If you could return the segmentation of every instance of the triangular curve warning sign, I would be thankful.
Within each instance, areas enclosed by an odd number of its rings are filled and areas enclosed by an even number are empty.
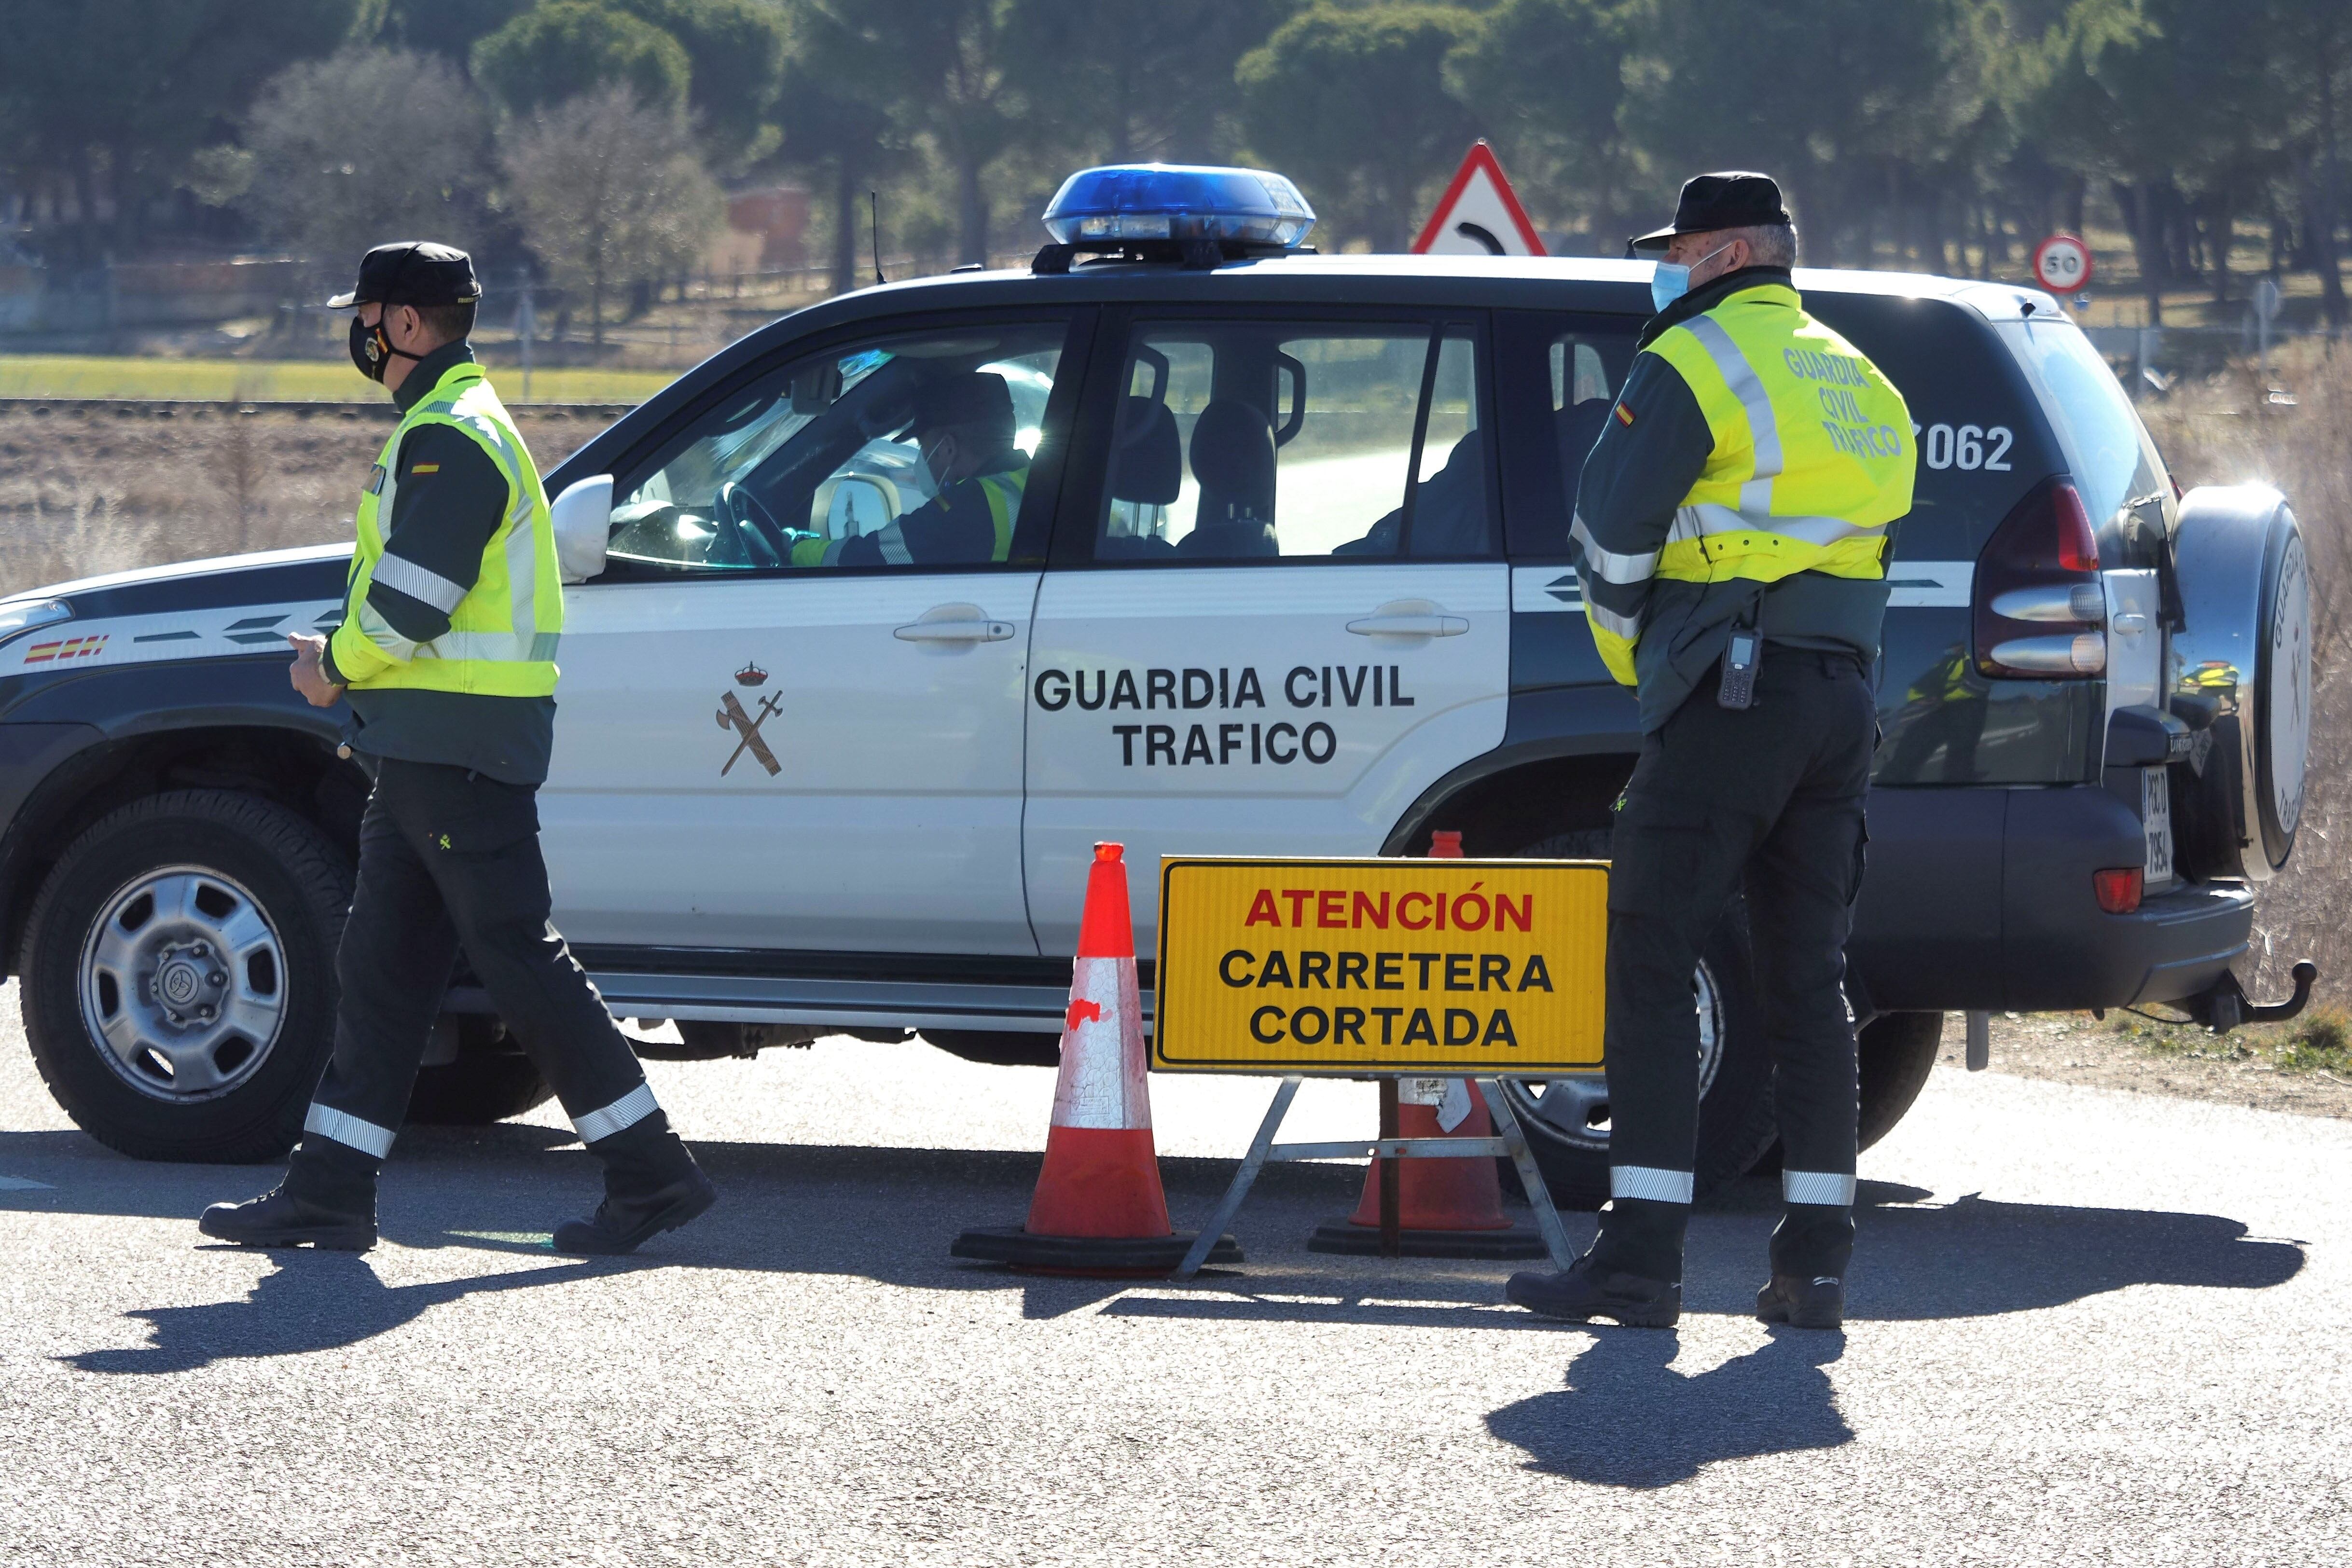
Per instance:
[[[1411,249],[1416,254],[1544,256],[1548,253],[1487,142],[1482,139],[1473,145]]]

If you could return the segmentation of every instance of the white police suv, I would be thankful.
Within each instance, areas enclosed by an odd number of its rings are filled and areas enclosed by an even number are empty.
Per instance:
[[[1477,855],[1595,855],[1637,745],[1636,708],[1597,658],[1566,552],[1571,494],[1649,309],[1648,267],[1601,261],[1309,255],[1310,213],[1286,180],[1239,170],[1089,170],[1064,186],[1033,267],[872,287],[783,319],[734,344],[591,441],[549,476],[569,573],[556,752],[541,806],[560,923],[619,1016],[682,1023],[667,1055],[723,1056],[835,1031],[925,1038],[986,1061],[1051,1061],[1092,842],[1159,853],[1420,854],[1441,828]],[[2268,489],[2178,491],[2108,369],[2047,294],[1905,274],[1799,273],[1807,305],[1886,370],[1919,421],[1917,505],[1899,528],[1879,686],[1883,729],[1849,988],[1862,1028],[1865,1139],[1895,1123],[1934,1062],[1941,1012],[2175,1003],[2225,1027],[2248,1010],[2230,967],[2245,950],[2254,894],[2294,846],[2309,711],[2306,559],[2293,513]],[[285,634],[336,618],[349,549],[333,548],[215,560],[71,583],[0,602],[0,904],[33,1051],[61,1104],[94,1136],[143,1157],[260,1160],[289,1145],[330,1043],[333,953],[367,780],[336,751],[343,715],[311,711],[287,687]],[[1769,1154],[1770,1076],[1741,917],[1732,915],[1696,976],[1704,1044],[1701,1180],[1728,1179]],[[461,968],[412,1116],[489,1121],[546,1096]],[[1517,1085],[1556,1193],[1604,1195],[1609,1104],[1598,1078]],[[998,506],[993,528],[940,528],[923,407],[941,401],[997,411],[957,435]],[[1135,883],[1143,943],[1156,916],[1148,876]]]

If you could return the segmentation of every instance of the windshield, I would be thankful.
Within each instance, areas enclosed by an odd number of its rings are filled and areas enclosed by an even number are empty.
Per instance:
[[[1066,329],[1059,323],[963,328],[893,338],[790,361],[715,403],[635,472],[621,476],[607,560],[620,570],[723,572],[792,570],[863,562],[867,551],[848,547],[912,515],[948,505],[922,453],[921,408],[945,388],[993,396],[993,409],[976,425],[934,415],[930,434],[952,444],[959,432],[973,456],[963,467],[996,473],[1022,469],[1037,450]],[[991,538],[982,559],[1009,541]]]

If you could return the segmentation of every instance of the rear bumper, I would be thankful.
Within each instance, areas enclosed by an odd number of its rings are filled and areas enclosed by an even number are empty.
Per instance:
[[[2235,883],[2183,884],[2147,899],[2134,915],[2110,915],[2097,906],[2091,875],[2095,870],[2140,864],[2145,849],[2138,816],[2103,788],[2081,787],[1881,789],[1873,793],[1869,807],[1870,858],[1851,949],[1853,968],[1872,1004],[1882,1010],[2070,1010],[2179,999],[2212,986],[2247,947],[2253,896]]]

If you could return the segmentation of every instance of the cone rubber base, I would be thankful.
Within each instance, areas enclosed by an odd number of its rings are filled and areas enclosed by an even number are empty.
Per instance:
[[[950,1257],[1006,1264],[1024,1271],[1093,1277],[1145,1278],[1168,1275],[1180,1264],[1198,1233],[1182,1231],[1161,1237],[1121,1238],[1061,1237],[1034,1234],[1018,1225],[970,1229],[958,1236],[950,1249]],[[1206,1260],[1213,1264],[1243,1262],[1243,1252],[1229,1233],[1220,1238]]]
[[[1400,1232],[1399,1256],[1483,1260],[1523,1260],[1547,1257],[1545,1243],[1530,1226],[1515,1226],[1500,1229],[1444,1229],[1402,1228]],[[1310,1251],[1357,1256],[1381,1255],[1381,1232],[1377,1227],[1365,1227],[1343,1219],[1327,1223],[1315,1229],[1307,1245]]]

